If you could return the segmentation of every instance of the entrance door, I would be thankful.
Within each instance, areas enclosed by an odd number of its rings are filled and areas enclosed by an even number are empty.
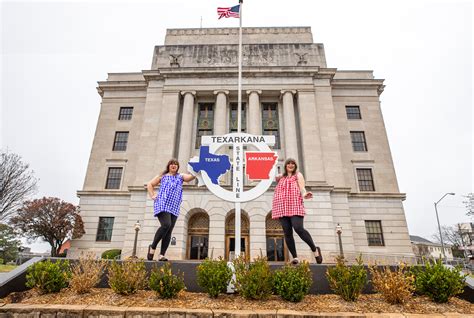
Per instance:
[[[275,236],[277,237],[267,237],[267,257],[268,261],[284,261],[288,258],[286,254],[287,254],[287,250],[285,246],[284,238],[280,236]]]
[[[226,239],[226,260],[228,260],[232,261],[235,257],[235,237],[233,236],[227,236]],[[249,260],[249,237],[247,236],[241,236],[241,254],[245,256],[246,260]]]
[[[205,259],[208,255],[208,237],[206,236],[196,236],[192,235],[191,238],[189,253],[190,253],[189,258],[190,259],[199,259],[197,260]]]

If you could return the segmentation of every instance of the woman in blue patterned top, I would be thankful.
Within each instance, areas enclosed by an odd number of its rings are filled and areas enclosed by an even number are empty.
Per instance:
[[[151,261],[154,257],[155,249],[161,240],[161,245],[160,254],[158,258],[159,261],[167,261],[165,254],[170,242],[173,228],[179,215],[182,198],[182,188],[183,182],[189,182],[196,178],[189,174],[182,174],[178,173],[179,167],[179,162],[175,159],[171,159],[168,163],[165,170],[160,174],[147,183],[147,187],[148,193],[154,202],[154,216],[158,218],[161,225],[155,234],[153,242],[148,248],[147,259]],[[159,185],[161,185],[157,194],[154,188]]]

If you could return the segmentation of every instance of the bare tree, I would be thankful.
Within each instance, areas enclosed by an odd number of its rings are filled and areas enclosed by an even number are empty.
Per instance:
[[[59,251],[65,240],[79,238],[85,233],[82,219],[79,213],[79,207],[67,202],[61,200],[58,198],[44,197],[42,198],[24,202],[23,207],[18,210],[18,214],[11,218],[11,224],[15,226],[20,232],[30,239],[40,238],[47,242],[51,245],[51,256],[57,256]]]
[[[29,169],[29,165],[23,162],[18,154],[7,152],[9,151],[0,150],[1,161],[0,162],[0,221],[5,223],[11,216],[15,214],[18,208],[21,207],[23,201],[36,192],[37,188],[36,186],[37,180],[34,176],[34,172]]]
[[[466,215],[470,216],[474,216],[474,193],[469,193],[463,197],[467,198],[466,199],[466,200],[462,202],[465,204],[466,210]]]
[[[458,248],[464,245],[462,239],[462,233],[459,228],[455,225],[449,226],[444,226],[444,224],[441,228],[443,238],[443,242],[448,244],[452,246],[453,257],[463,257],[463,251]],[[435,241],[439,243],[441,242],[440,237],[438,232],[432,235],[432,236]]]

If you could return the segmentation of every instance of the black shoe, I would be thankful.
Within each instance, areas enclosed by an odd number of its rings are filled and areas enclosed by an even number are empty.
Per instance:
[[[163,255],[160,259],[159,257],[159,261],[166,262],[169,260],[164,256]]]
[[[316,247],[317,253],[318,251],[318,256],[315,256],[315,261],[316,259],[317,264],[321,264],[323,260],[321,252],[321,249],[318,247]]]
[[[147,255],[147,259],[148,261],[152,261],[153,260],[154,254],[150,253],[151,247],[151,245],[149,245]]]

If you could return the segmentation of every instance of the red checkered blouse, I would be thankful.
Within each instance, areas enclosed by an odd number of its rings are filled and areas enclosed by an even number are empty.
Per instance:
[[[300,216],[304,216],[305,212],[303,204],[303,198],[300,191],[297,178],[297,175],[286,177],[282,177],[279,181],[275,189],[272,206],[272,219],[276,219],[287,216],[289,217],[297,215]]]

